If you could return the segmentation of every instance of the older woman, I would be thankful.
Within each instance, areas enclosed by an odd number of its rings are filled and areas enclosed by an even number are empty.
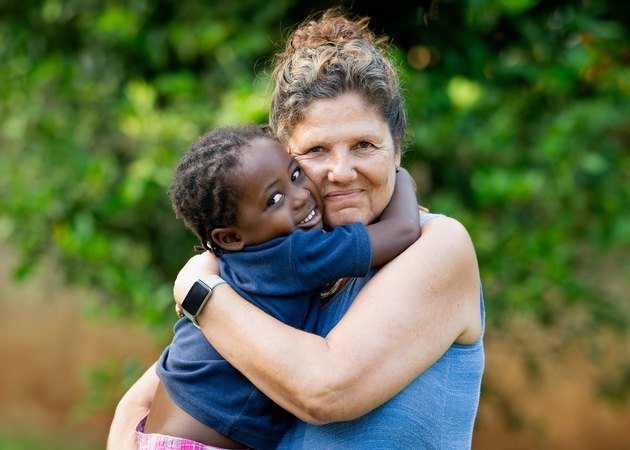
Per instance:
[[[324,290],[317,336],[284,325],[248,303],[226,284],[217,286],[197,319],[206,337],[225,358],[277,403],[299,418],[282,441],[282,448],[466,448],[471,446],[473,424],[478,405],[484,357],[482,343],[484,310],[478,268],[473,246],[465,229],[456,220],[421,212],[422,237],[392,262],[360,279],[343,280]],[[325,221],[329,227],[356,221],[368,224],[377,219],[391,197],[407,122],[396,74],[364,20],[354,22],[332,11],[317,21],[304,22],[289,39],[285,52],[278,56],[270,118],[273,129],[319,189],[325,201]],[[109,447],[118,448],[132,439],[132,425],[146,413],[158,378],[150,369],[120,402],[112,428]],[[209,253],[192,258],[180,273],[174,290],[179,303],[197,278],[216,271],[216,263]]]

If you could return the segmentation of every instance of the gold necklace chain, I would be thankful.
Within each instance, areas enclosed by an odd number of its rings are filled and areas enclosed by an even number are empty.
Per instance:
[[[320,299],[320,306],[325,305],[333,296],[337,294],[339,290],[343,287],[348,280],[348,278],[340,278],[333,283],[330,288],[326,287],[331,284],[329,283],[321,288]]]

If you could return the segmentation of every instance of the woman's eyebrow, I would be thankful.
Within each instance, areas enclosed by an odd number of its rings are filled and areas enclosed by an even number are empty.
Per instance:
[[[295,153],[300,154],[300,148],[299,150],[298,146],[294,145],[294,146],[289,148],[289,150],[293,156]]]

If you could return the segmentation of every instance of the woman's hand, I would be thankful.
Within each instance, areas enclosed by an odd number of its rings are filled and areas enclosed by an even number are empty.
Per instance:
[[[135,425],[148,413],[153,401],[155,390],[159,382],[155,369],[156,364],[153,364],[124,395],[117,406],[110,428],[107,443],[107,450],[132,450],[137,449],[137,442],[135,436]]]
[[[181,313],[181,304],[195,281],[204,276],[213,274],[220,275],[219,268],[216,256],[207,251],[203,253],[192,257],[188,261],[178,274],[174,284],[174,297],[176,304],[176,312]]]

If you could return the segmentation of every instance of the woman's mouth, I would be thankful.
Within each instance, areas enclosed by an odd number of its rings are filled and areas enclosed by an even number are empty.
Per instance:
[[[330,192],[325,195],[325,200],[333,202],[341,202],[351,200],[357,197],[361,192],[359,189],[348,189],[350,190],[336,191]]]

